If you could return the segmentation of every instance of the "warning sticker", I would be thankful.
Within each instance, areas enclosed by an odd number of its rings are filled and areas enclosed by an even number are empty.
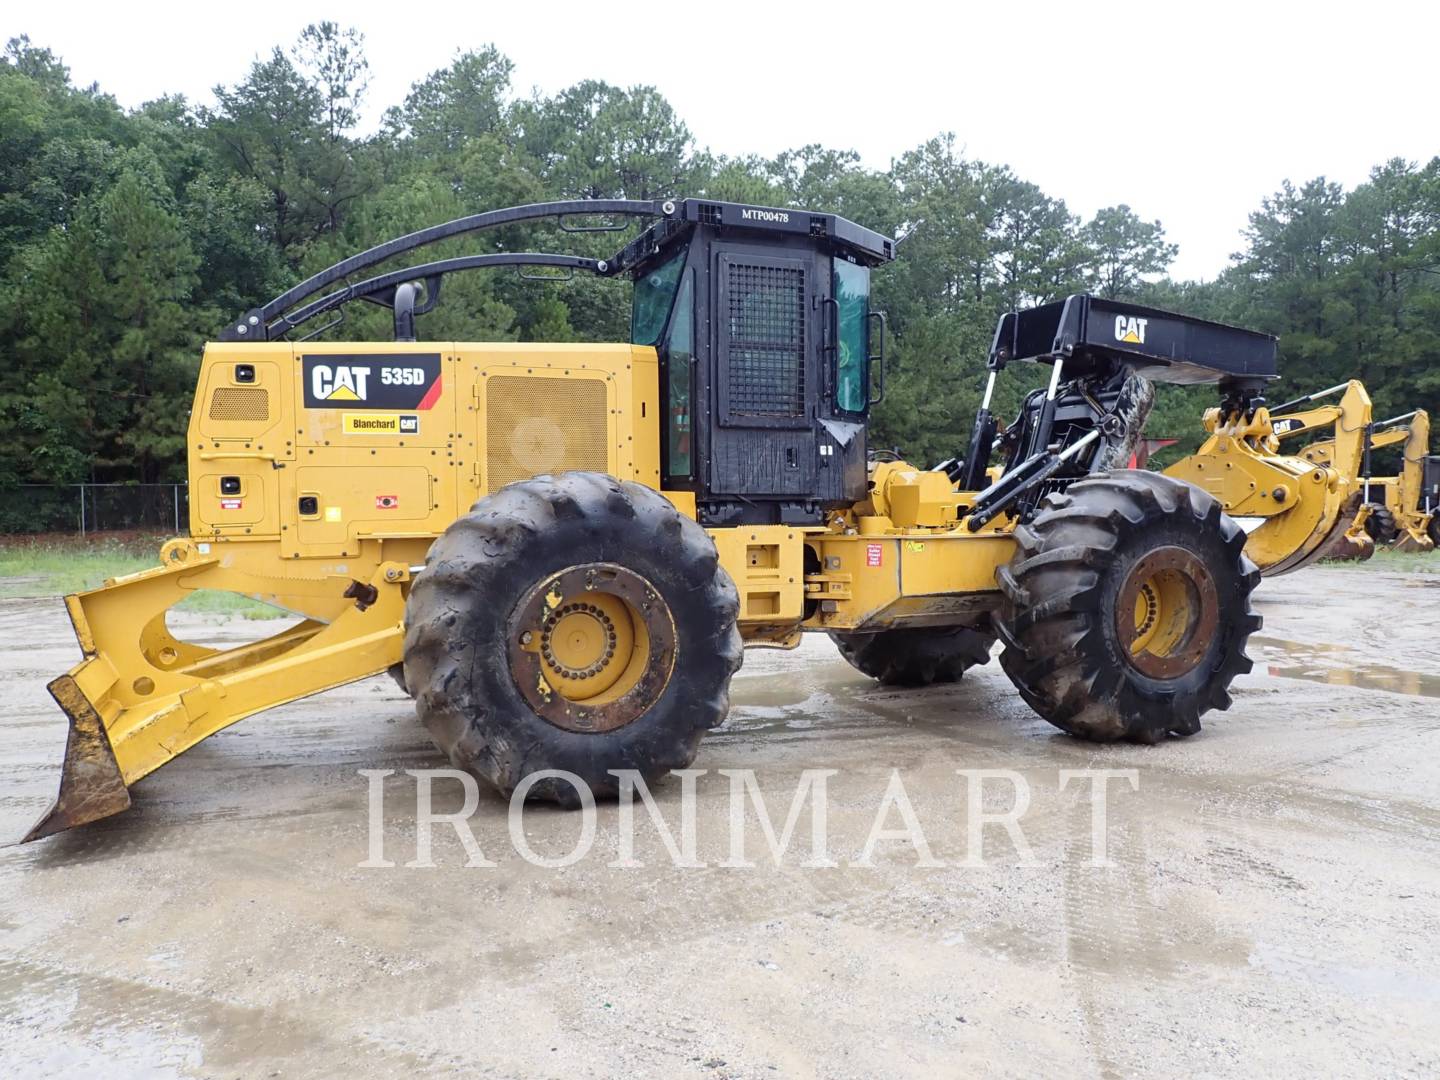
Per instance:
[[[869,543],[866,549],[866,567],[881,567],[883,562],[883,545],[879,543]]]
[[[375,507],[378,509],[396,509],[399,505],[399,500],[397,495],[375,495]]]
[[[343,416],[342,429],[345,434],[376,435],[392,435],[419,434],[419,416],[412,414],[378,413],[345,413]]]
[[[238,510],[243,508],[243,500],[238,498],[222,498],[220,501],[220,506],[222,510]]]

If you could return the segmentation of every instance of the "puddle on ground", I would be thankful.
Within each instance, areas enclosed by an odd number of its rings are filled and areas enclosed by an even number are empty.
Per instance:
[[[731,710],[718,735],[768,736],[783,732],[804,733],[823,726],[827,738],[884,731],[886,726],[877,719],[878,702],[887,694],[897,693],[896,688],[886,688],[856,671],[838,658],[822,662],[797,662],[793,668],[766,671],[737,677],[731,687]],[[954,688],[945,683],[932,688],[898,691],[906,695],[949,694]],[[914,699],[915,706],[923,708],[923,698]]]
[[[1261,943],[1256,945],[1249,958],[1251,965],[1281,978],[1328,985],[1361,1000],[1372,1001],[1389,997],[1410,1001],[1440,1002],[1440,980],[1417,972],[1397,970],[1393,968],[1342,966],[1307,952],[1291,943],[1281,947]]]
[[[1347,646],[1307,644],[1266,636],[1254,636],[1249,640],[1264,651],[1266,670],[1271,676],[1304,680],[1332,685],[1385,691],[1413,696],[1440,697],[1440,676],[1398,669],[1376,664],[1356,663],[1351,658],[1351,651]]]
[[[790,672],[772,672],[735,679],[731,689],[731,710],[721,731],[748,735],[786,730],[804,731],[814,727],[817,717],[833,713],[834,692],[841,689],[846,682],[853,682],[848,668],[835,671],[832,664],[812,668],[807,665],[804,669]]]

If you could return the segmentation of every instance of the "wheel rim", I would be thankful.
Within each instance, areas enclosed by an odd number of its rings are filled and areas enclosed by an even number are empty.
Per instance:
[[[675,626],[668,605],[646,578],[616,564],[592,563],[568,568],[538,583],[520,600],[510,621],[509,648],[510,669],[520,693],[539,716],[564,730],[591,733],[612,731],[636,720],[657,700],[669,682],[675,659]]]
[[[1143,674],[1157,678],[1175,678],[1196,668],[1205,658],[1218,626],[1218,594],[1211,574],[1201,559],[1186,549],[1164,546],[1146,554],[1131,567],[1122,585],[1115,614],[1117,630],[1129,662]]]

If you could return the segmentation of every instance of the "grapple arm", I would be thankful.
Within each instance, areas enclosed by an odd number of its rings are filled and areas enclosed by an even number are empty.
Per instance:
[[[1274,416],[1263,406],[1248,409],[1237,405],[1208,417],[1209,436],[1198,450],[1165,470],[1166,474],[1189,481],[1213,494],[1229,515],[1250,523],[1245,551],[1267,577],[1293,571],[1324,557],[1353,524],[1362,500],[1359,479],[1372,403],[1362,383],[1353,381],[1284,405],[1281,410],[1344,390],[1339,402],[1301,413]],[[1330,426],[1335,431],[1325,461],[1279,454],[1280,439]]]

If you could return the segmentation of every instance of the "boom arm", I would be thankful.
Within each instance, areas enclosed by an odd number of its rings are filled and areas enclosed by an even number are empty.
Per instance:
[[[1403,515],[1411,516],[1420,513],[1420,500],[1424,484],[1424,466],[1430,443],[1430,424],[1428,414],[1424,409],[1418,409],[1414,413],[1408,427],[1408,436],[1405,441],[1400,479],[1400,510]]]
[[[1272,450],[1278,450],[1280,442],[1333,425],[1334,435],[1327,442],[1331,444],[1328,464],[1335,468],[1348,482],[1361,476],[1367,457],[1367,439],[1373,448],[1373,426],[1371,422],[1371,401],[1362,383],[1356,379],[1282,405],[1268,415],[1273,438]],[[1308,403],[1341,392],[1340,402],[1297,413],[1285,412],[1296,404]],[[1306,460],[1316,461],[1307,454],[1301,453]]]

